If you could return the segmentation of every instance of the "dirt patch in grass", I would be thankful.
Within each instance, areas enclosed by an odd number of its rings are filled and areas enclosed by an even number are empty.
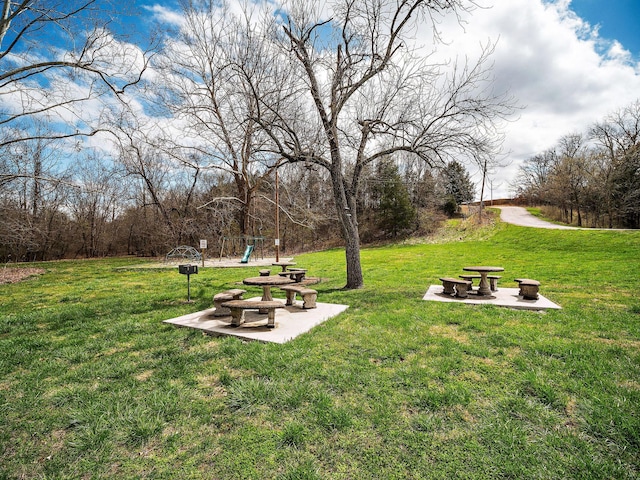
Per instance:
[[[450,339],[454,340],[462,344],[467,345],[470,343],[468,336],[460,331],[456,325],[432,325],[429,329],[429,333],[435,336],[439,336]]]
[[[26,279],[33,276],[44,274],[46,270],[39,268],[9,268],[5,267],[5,268],[0,269],[0,284],[17,283]]]
[[[145,370],[145,371],[135,376],[136,379],[140,381],[145,381],[149,379],[153,374],[153,370]]]

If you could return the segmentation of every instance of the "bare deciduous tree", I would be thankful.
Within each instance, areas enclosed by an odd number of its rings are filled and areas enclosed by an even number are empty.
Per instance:
[[[616,211],[625,226],[637,227],[640,223],[640,159],[640,99],[630,105],[607,116],[604,121],[594,125],[590,132],[591,138],[595,140],[598,146],[598,153],[597,157],[600,161],[598,165],[601,173],[601,184],[609,220],[609,227],[613,226],[613,219]]]
[[[100,129],[94,114],[95,105],[87,108],[94,113],[86,113],[81,109],[93,101],[106,102],[121,95],[131,85],[138,82],[147,65],[148,56],[137,47],[117,40],[107,28],[110,14],[105,10],[107,2],[95,0],[72,0],[60,1],[38,0],[2,0],[0,6],[0,126],[12,134],[1,137],[0,146],[36,138],[37,134],[29,126],[36,119],[48,122],[50,126],[47,138],[66,138],[95,135]]]
[[[477,62],[444,64],[420,53],[412,47],[411,36],[417,27],[432,28],[438,15],[457,14],[474,3],[461,0],[337,0],[328,4],[319,1],[293,0],[284,3],[280,39],[282,52],[276,62],[286,66],[299,79],[298,90],[275,96],[259,96],[259,121],[276,146],[275,151],[289,162],[305,162],[322,166],[330,173],[336,210],[346,250],[347,276],[346,288],[361,288],[364,282],[360,260],[360,244],[356,206],[361,176],[366,167],[381,158],[405,152],[418,157],[432,166],[444,165],[451,156],[458,155],[481,161],[492,154],[498,137],[498,121],[511,112],[511,107],[504,97],[491,92],[488,61],[493,47],[485,46]],[[281,106],[295,104],[295,110],[283,110]],[[328,15],[322,12],[323,7],[331,8]],[[435,45],[439,42],[438,34],[434,34]]]
[[[0,182],[0,216],[3,220],[0,230],[0,243],[3,247],[0,255],[9,256],[15,260],[32,260],[58,258],[66,252],[66,246],[62,240],[67,220],[61,210],[67,203],[70,187],[72,183],[70,171],[63,161],[63,157],[58,141],[44,138],[38,138],[16,144],[6,145],[0,148],[0,167],[12,181]],[[39,137],[46,137],[46,129],[42,126],[36,131]]]
[[[73,168],[75,181],[79,187],[72,190],[70,196],[69,209],[77,230],[73,232],[76,240],[75,254],[87,257],[102,256],[116,252],[114,232],[108,227],[116,225],[115,219],[123,212],[124,203],[123,198],[125,190],[122,180],[122,176],[110,159],[103,159],[94,152],[89,152],[84,156],[78,158]]]
[[[519,195],[533,204],[552,206],[546,214],[572,224],[575,212],[578,225],[602,226],[611,228],[615,226],[637,228],[640,224],[640,102],[636,102],[607,116],[603,121],[596,123],[590,128],[588,136],[577,133],[562,136],[556,146],[527,160],[521,167],[517,180]]]
[[[258,191],[272,176],[272,169],[277,166],[279,158],[265,153],[264,143],[266,138],[256,123],[257,95],[261,95],[265,82],[272,86],[275,80],[268,56],[264,54],[267,44],[253,17],[260,14],[247,9],[240,15],[229,12],[223,2],[212,0],[183,2],[184,23],[175,38],[168,39],[156,62],[164,80],[159,90],[162,107],[170,110],[175,117],[181,119],[180,138],[173,139],[173,155],[183,158],[196,151],[204,169],[224,172],[236,186],[235,203],[238,207],[238,223],[241,234],[247,234],[250,227],[251,211]],[[216,204],[219,199],[213,198],[208,201],[209,206]]]
[[[542,204],[548,200],[547,193],[553,172],[558,160],[555,150],[550,149],[540,154],[537,154],[525,160],[519,168],[518,174],[512,187],[519,197],[526,196],[529,203],[534,204]]]

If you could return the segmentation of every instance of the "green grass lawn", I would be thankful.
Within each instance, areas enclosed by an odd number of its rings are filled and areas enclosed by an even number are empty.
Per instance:
[[[296,257],[297,263],[325,280],[317,286],[320,301],[351,305],[347,311],[285,345],[245,343],[235,338],[217,338],[163,324],[162,320],[211,307],[211,296],[258,270],[202,269],[191,281],[192,304],[186,304],[186,279],[175,270],[126,268],[142,261],[128,259],[39,263],[48,272],[21,283],[0,286],[0,479],[26,478],[379,479],[434,478],[637,478],[640,474],[640,232],[567,231],[537,230],[499,224],[494,230],[472,240],[434,244],[403,245],[362,250],[366,288],[345,292],[344,252],[335,250]],[[514,277],[527,277],[542,281],[541,293],[564,308],[546,313],[421,301],[426,289],[442,275],[458,275],[463,265],[496,264],[504,267],[502,286],[515,287]]]

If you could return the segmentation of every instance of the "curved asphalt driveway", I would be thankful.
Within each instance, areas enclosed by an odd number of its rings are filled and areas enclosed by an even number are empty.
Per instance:
[[[524,207],[504,206],[499,206],[501,213],[500,217],[502,221],[520,226],[551,229],[579,229],[581,228],[559,225],[557,225],[540,219],[532,215]]]

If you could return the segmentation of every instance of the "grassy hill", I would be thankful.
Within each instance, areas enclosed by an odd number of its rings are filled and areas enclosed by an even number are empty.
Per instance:
[[[234,269],[203,269],[191,282],[192,305],[186,304],[186,279],[172,270],[128,268],[145,261],[128,259],[54,262],[35,265],[46,270],[43,275],[0,287],[0,478],[280,478],[284,479],[455,478],[637,478],[640,474],[640,307],[637,278],[640,271],[640,232],[535,230],[499,224],[477,233],[467,225],[454,226],[439,242],[369,248],[361,252],[366,288],[345,292],[344,251],[334,250],[295,257],[297,262],[325,280],[317,286],[320,301],[349,304],[349,310],[286,345],[245,343],[234,338],[215,338],[163,324],[161,320],[210,307],[212,294],[235,285],[249,271]],[[512,279],[525,276],[542,281],[541,292],[564,309],[542,313],[421,301],[426,289],[442,275],[456,275],[470,263],[504,266],[502,286],[516,286]]]

